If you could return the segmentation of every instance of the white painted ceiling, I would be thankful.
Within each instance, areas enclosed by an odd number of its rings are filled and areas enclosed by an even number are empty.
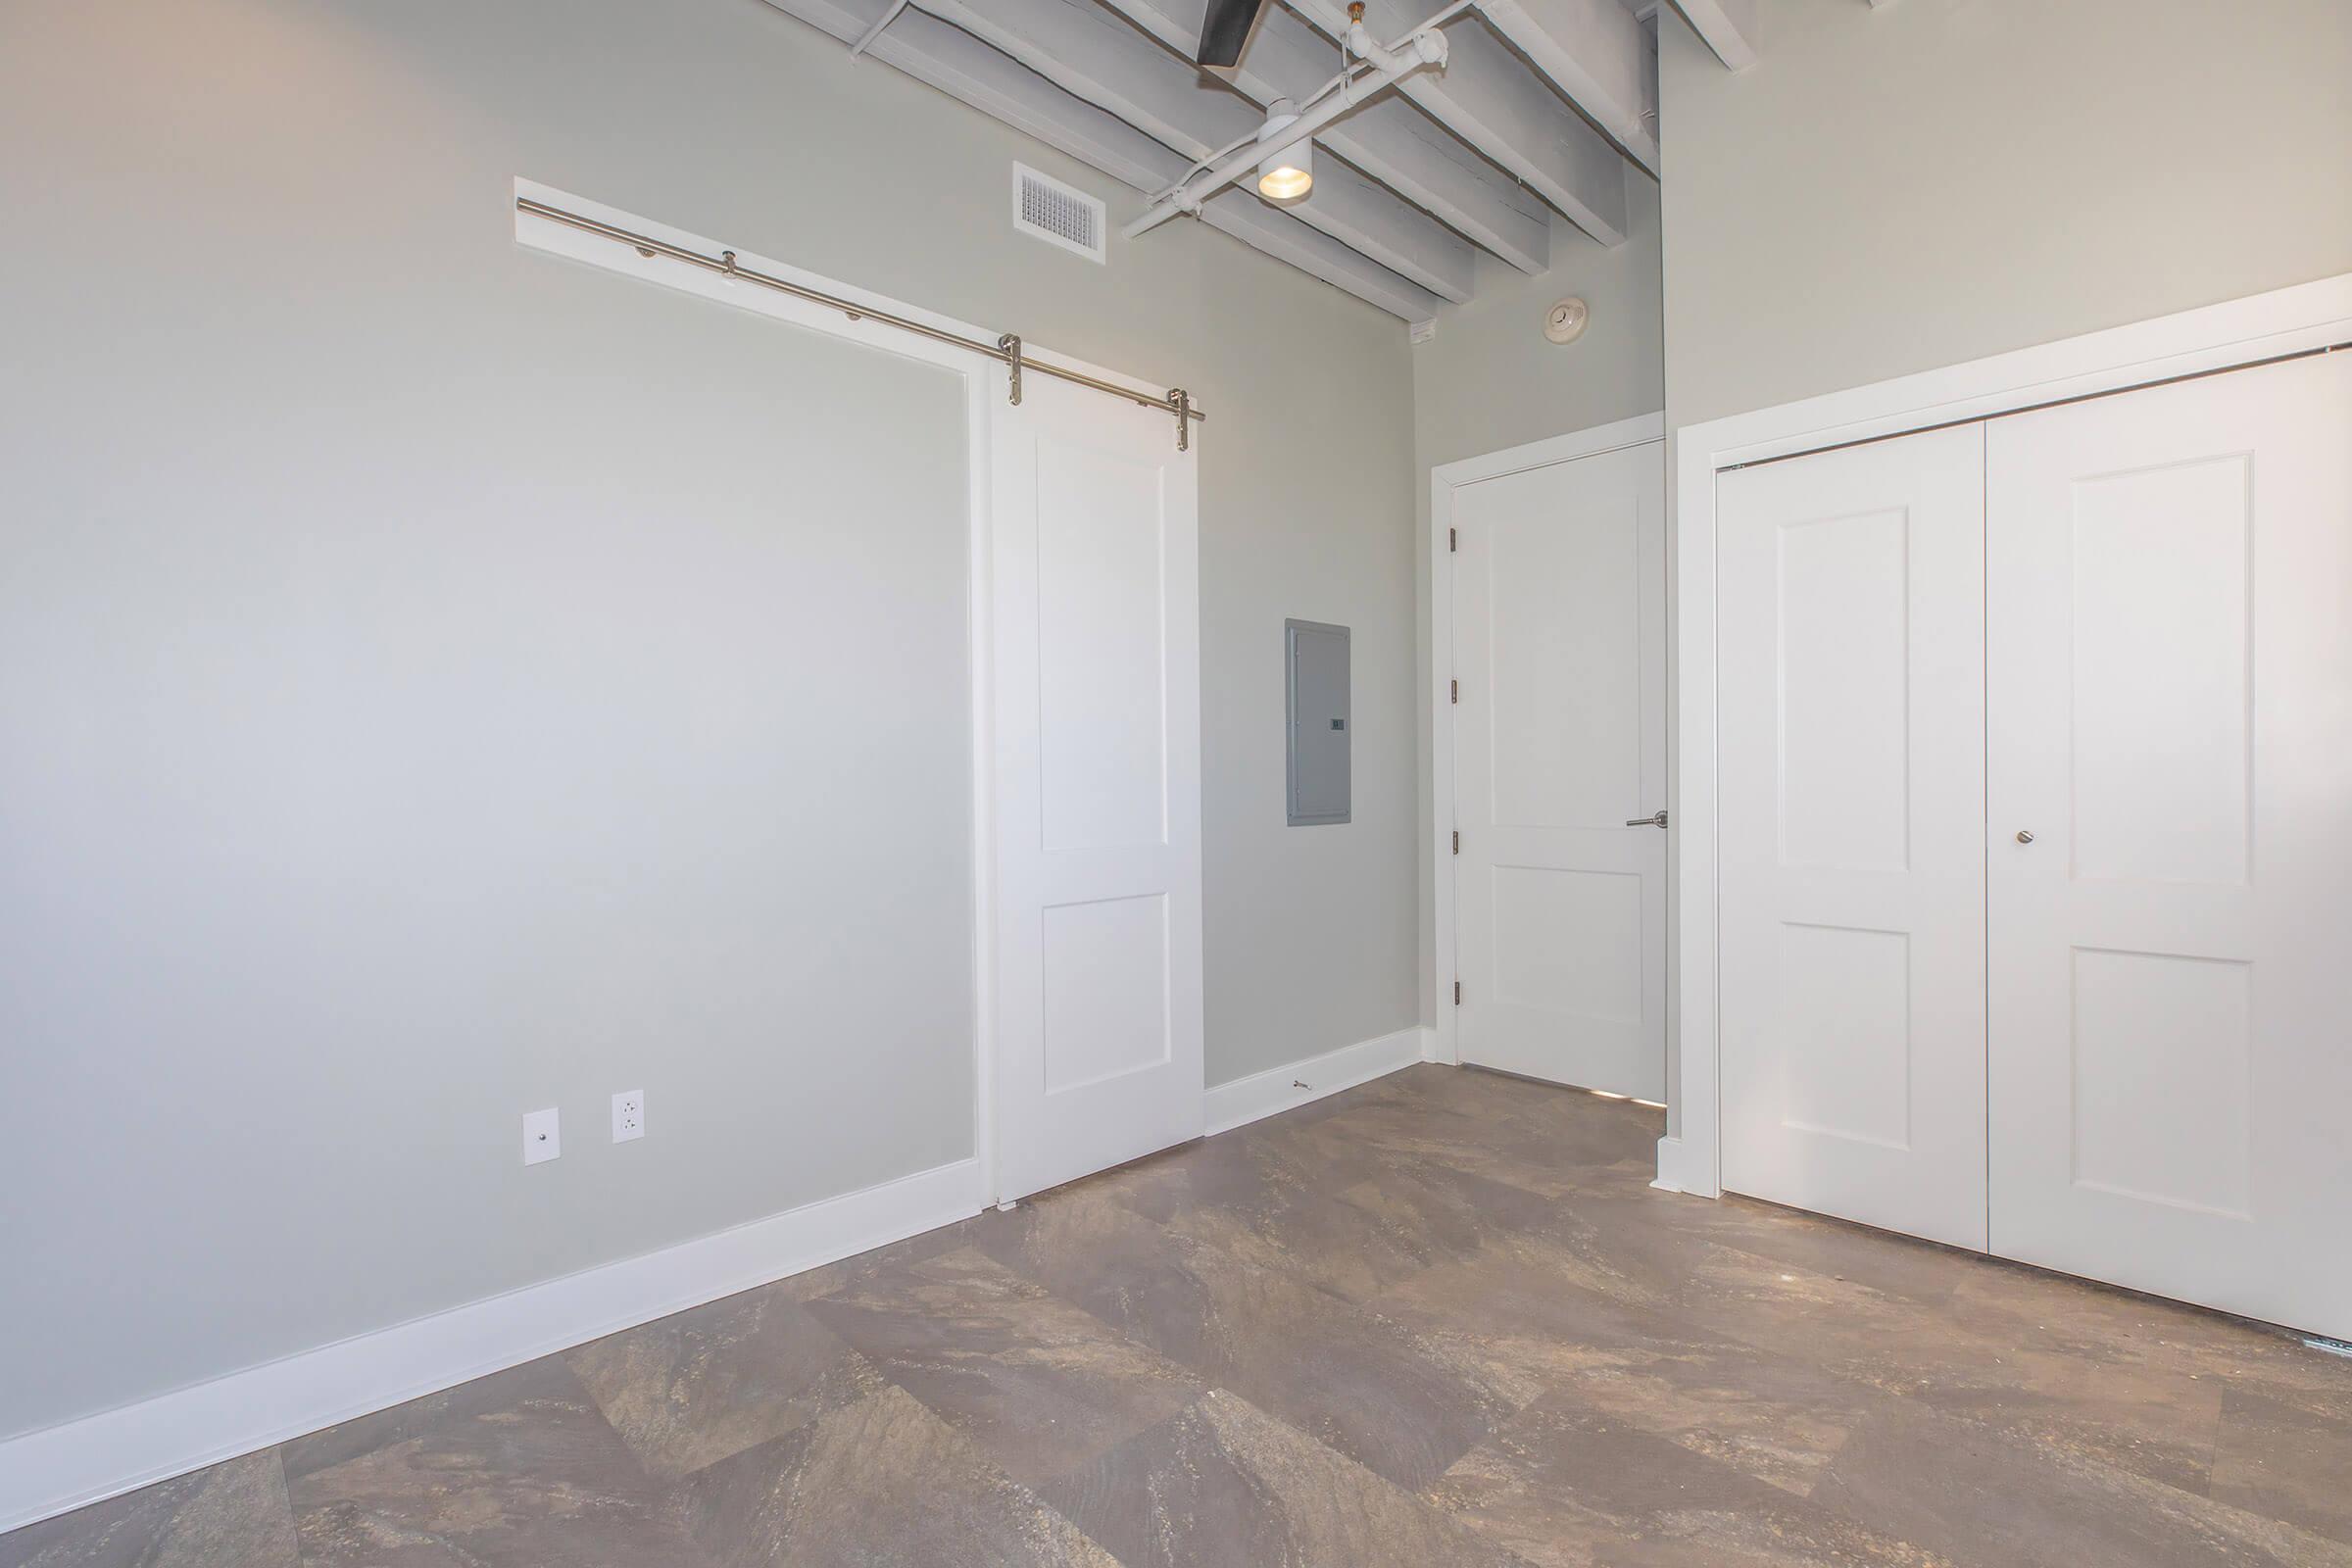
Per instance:
[[[1485,0],[1446,25],[1450,59],[1384,90],[1316,134],[1315,188],[1303,203],[1278,208],[1245,182],[1208,200],[1200,220],[1411,322],[1433,318],[1445,304],[1470,298],[1480,249],[1531,274],[1548,270],[1552,212],[1612,246],[1625,238],[1628,179],[1652,178],[1656,166],[1655,38],[1641,19],[1658,0]],[[1251,130],[1275,98],[1302,99],[1339,70],[1346,0],[1271,0],[1233,73],[1209,73],[1191,64],[1206,0],[911,0],[869,44],[867,52],[1150,195],[1166,190],[1197,161]],[[1681,11],[1729,64],[1747,62],[1753,0],[1679,0]],[[851,45],[891,13],[894,0],[767,0]],[[1442,0],[1367,0],[1365,23],[1377,40],[1393,41],[1436,12]]]

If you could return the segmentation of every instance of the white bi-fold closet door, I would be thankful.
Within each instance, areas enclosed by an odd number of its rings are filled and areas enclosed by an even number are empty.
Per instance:
[[[2352,1334],[2352,1252],[2339,1215],[2352,1176],[2352,1055],[2342,1015],[2352,902],[2352,359],[2329,355],[2211,376],[1730,472],[1718,478],[1722,692],[1722,973],[1724,1184],[1742,1192],[2307,1329]]]
[[[1987,426],[1988,692],[1990,1187],[1993,1247],[2005,1255],[2338,1336],[2352,1336],[2352,357],[2338,353],[1997,420]]]
[[[1720,982],[1724,1182],[1740,1191],[1972,1249],[1985,1247],[1983,428],[1976,424],[1723,474],[1719,482]]]

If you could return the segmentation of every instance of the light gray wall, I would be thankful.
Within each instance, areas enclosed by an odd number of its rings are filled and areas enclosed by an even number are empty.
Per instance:
[[[1435,338],[1412,349],[1415,452],[1416,581],[1419,844],[1433,843],[1429,645],[1432,625],[1428,540],[1430,470],[1436,466],[1662,409],[1659,186],[1628,165],[1629,238],[1617,247],[1602,246],[1558,218],[1553,220],[1551,269],[1533,277],[1481,254],[1474,299],[1441,313]],[[1448,1005],[1451,975],[1439,976],[1433,958],[1435,892],[1427,854],[1418,858],[1422,1020],[1433,1024],[1443,998]],[[1592,313],[1587,332],[1572,345],[1554,345],[1543,335],[1544,317],[1553,302],[1570,295],[1585,298]]]
[[[1762,60],[1746,73],[1728,74],[1671,15],[1660,28],[1669,422],[1685,424],[2301,282],[2352,267],[2352,6],[2341,0],[1908,0],[1872,10],[1850,0],[1761,0]]]
[[[1107,269],[1011,234],[1004,209],[1015,156],[1111,198],[1114,221],[1140,205],[1089,172],[751,0],[23,2],[0,10],[0,285],[13,309],[0,373],[0,1074],[13,1098],[0,1162],[0,1436],[24,1431],[969,1153],[962,455],[950,377],[515,248],[506,196],[519,172],[1194,391],[1210,412],[1201,460],[1209,1078],[1217,1082],[1407,1025],[1414,1018],[1412,406],[1398,323],[1191,222],[1114,248]],[[1281,635],[1286,614],[1355,628],[1356,819],[1345,828],[1284,829]],[[546,1103],[564,1110],[564,1158],[523,1170],[517,1117]],[[608,1096],[646,1090],[650,1136],[607,1143]]]

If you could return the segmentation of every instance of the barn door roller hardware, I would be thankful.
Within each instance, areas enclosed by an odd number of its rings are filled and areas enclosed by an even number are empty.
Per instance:
[[[1022,340],[1018,334],[1006,333],[999,338],[999,347],[1004,353],[1008,369],[1008,401],[1011,406],[1019,406],[1022,400]]]
[[[1159,398],[1045,361],[1025,357],[1019,335],[1007,333],[994,344],[895,315],[741,266],[733,250],[713,257],[518,195],[515,201],[517,211],[632,246],[643,258],[666,257],[733,279],[781,292],[845,314],[852,320],[870,320],[973,352],[1007,366],[1009,376],[1009,403],[1020,405],[1025,370],[1123,398],[1142,407],[1158,409],[1178,416],[1177,450],[1189,450],[1190,422],[1207,417],[1181,388]]]

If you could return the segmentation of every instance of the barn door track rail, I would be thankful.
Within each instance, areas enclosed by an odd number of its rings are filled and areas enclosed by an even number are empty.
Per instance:
[[[845,314],[851,320],[870,320],[942,342],[1002,363],[1008,368],[1008,401],[1020,405],[1023,372],[1049,376],[1124,399],[1143,407],[1156,409],[1177,416],[1176,449],[1189,450],[1190,423],[1207,418],[1184,388],[1174,388],[1157,398],[1024,354],[1021,337],[1008,333],[994,344],[936,327],[740,266],[732,249],[713,257],[518,195],[514,203],[520,212],[632,246],[643,257],[662,256],[735,279],[781,292]]]

